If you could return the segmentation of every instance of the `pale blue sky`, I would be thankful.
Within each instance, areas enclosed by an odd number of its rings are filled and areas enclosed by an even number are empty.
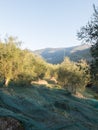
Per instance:
[[[77,31],[78,30],[79,30],[81,26],[85,25],[90,18],[93,12],[93,5],[94,3],[97,7],[98,5],[98,0],[0,0],[0,37],[4,37],[7,34],[13,36],[17,36],[19,40],[23,41],[23,47],[26,48],[33,50],[42,48],[51,47],[67,47],[76,45],[81,44],[77,39],[76,35]]]

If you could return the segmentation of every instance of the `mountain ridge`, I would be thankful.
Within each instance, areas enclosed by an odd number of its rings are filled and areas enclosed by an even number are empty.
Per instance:
[[[57,64],[62,62],[63,61],[65,57],[69,57],[72,61],[77,61],[83,59],[85,59],[89,61],[91,60],[90,49],[90,45],[86,44],[83,44],[81,45],[69,47],[64,48],[66,47],[57,48],[49,48],[41,49],[33,51],[33,53],[39,55],[48,62],[53,64]]]

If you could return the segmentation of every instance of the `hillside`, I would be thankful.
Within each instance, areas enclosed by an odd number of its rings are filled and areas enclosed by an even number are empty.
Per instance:
[[[44,87],[46,86],[41,86],[23,87],[18,87],[12,86],[14,87],[9,86],[9,88],[0,88],[0,117],[11,117],[21,122],[21,123],[25,129],[26,130],[98,130],[98,101],[93,99],[83,99],[77,98],[74,96],[72,96],[64,90],[62,89],[50,88]],[[0,130],[5,130],[3,129],[0,128]]]
[[[81,59],[85,59],[90,60],[91,58],[90,51],[89,53],[90,49],[90,46],[86,44],[81,45],[67,48],[50,48],[42,49],[34,51],[34,53],[39,55],[44,58],[47,62],[55,64],[60,63],[63,61],[64,57],[68,56],[72,61],[77,61]]]

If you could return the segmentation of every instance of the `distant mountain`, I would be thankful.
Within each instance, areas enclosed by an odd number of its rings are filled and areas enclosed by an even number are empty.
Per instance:
[[[73,61],[77,61],[81,59],[87,59],[88,61],[91,60],[90,49],[90,45],[84,44],[82,45],[72,47],[64,48],[48,48],[37,50],[32,53],[34,53],[41,56],[43,58],[48,62],[54,64],[60,63],[65,59],[63,58],[67,56],[68,57]]]

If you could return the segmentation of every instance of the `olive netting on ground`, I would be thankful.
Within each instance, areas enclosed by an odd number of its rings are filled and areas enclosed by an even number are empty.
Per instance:
[[[23,87],[16,87],[12,86],[14,87],[4,88],[0,88],[0,117],[12,117],[18,120],[22,123],[25,130],[98,130],[98,102],[97,100],[89,99],[80,99],[73,96],[63,90],[59,89],[52,89],[42,86]]]

